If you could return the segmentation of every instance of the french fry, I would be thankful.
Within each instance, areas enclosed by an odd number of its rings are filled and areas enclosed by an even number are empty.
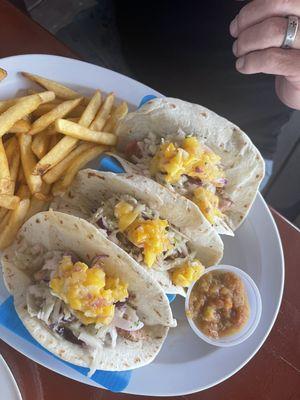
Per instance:
[[[55,128],[55,123],[53,123],[45,130],[45,134],[49,136],[56,135],[57,133],[57,132]],[[78,123],[80,118],[78,117],[74,118],[65,118],[69,121]]]
[[[9,194],[11,191],[11,181],[10,176],[9,165],[5,149],[3,145],[3,142],[1,136],[0,139],[0,194]]]
[[[85,127],[89,127],[95,118],[99,109],[101,105],[101,93],[98,89],[94,94],[87,106],[83,112],[79,120],[78,124]]]
[[[82,98],[77,98],[79,99],[65,101],[57,106],[47,113],[41,116],[41,117],[34,121],[29,132],[30,135],[34,135],[40,132],[45,129],[50,125],[57,119],[59,118],[63,118],[65,116],[74,108],[81,102]]]
[[[65,136],[39,161],[33,172],[35,174],[43,175],[50,169],[63,160],[75,147],[78,141],[79,140],[70,136]],[[78,124],[86,127],[89,126],[94,119],[98,109],[101,103],[101,95],[99,91],[96,91],[94,95],[87,106],[79,120]]]
[[[7,77],[7,71],[2,68],[0,68],[0,81],[1,81]]]
[[[61,99],[59,103],[53,103],[53,102],[41,104],[41,106],[36,109],[32,114],[33,118],[36,119],[49,112],[62,103]],[[79,118],[84,110],[85,108],[84,104],[80,104],[70,111],[68,115],[72,118]]]
[[[33,171],[33,174],[42,175],[46,173],[46,172],[57,164],[66,157],[75,146],[76,146],[77,140],[69,136],[65,136],[38,162]]]
[[[17,195],[20,199],[24,199],[29,198],[31,197],[31,193],[29,189],[28,185],[24,184],[21,184],[18,189],[17,191]]]
[[[58,181],[53,185],[52,192],[54,196],[62,195],[71,184],[75,176],[79,170],[85,166],[85,165],[107,149],[105,146],[95,146],[78,155],[72,164],[69,167],[66,172],[62,180]]]
[[[56,94],[56,96],[66,100],[69,100],[77,98],[81,95],[80,94],[73,90],[59,83],[37,75],[31,74],[26,72],[22,72],[22,75],[27,78],[45,88],[52,91]]]
[[[2,250],[8,246],[12,243],[19,229],[24,222],[30,205],[30,199],[22,199],[19,203],[16,209],[9,213],[9,217],[6,223],[4,229],[0,233],[0,250]]]
[[[47,135],[46,135],[44,131],[42,131],[33,137],[31,148],[33,152],[37,157],[39,159],[40,159],[46,155],[50,145],[51,140],[51,136]]]
[[[21,120],[16,121],[14,125],[9,129],[8,133],[26,133],[30,130],[31,126],[31,125],[29,121],[24,119],[19,119]]]
[[[20,199],[18,196],[2,194],[0,196],[0,207],[1,207],[12,210],[15,209],[18,205],[20,201]]]
[[[46,92],[41,92],[24,96],[12,98],[4,100],[0,100],[0,111],[1,113],[5,111],[12,106],[21,101],[26,100],[27,100],[32,97],[37,95],[39,96],[41,100],[41,104],[46,103],[52,100],[54,100],[55,96],[54,92],[50,91],[44,91]]]
[[[115,109],[107,121],[103,129],[106,132],[110,132],[114,133],[116,127],[119,121],[125,117],[127,115],[128,111],[128,106],[126,102],[121,102]]]
[[[13,152],[10,155],[9,148],[6,152],[9,163],[10,177],[11,182],[10,193],[8,194],[14,194],[16,184],[18,176],[19,171],[20,159],[20,154],[18,142],[16,142],[16,145]]]
[[[40,105],[32,114],[33,118],[36,119],[49,112],[55,108],[59,103],[48,102]]]
[[[26,181],[29,187],[32,194],[36,193],[41,191],[42,184],[42,180],[40,176],[31,174],[36,164],[36,158],[32,151],[31,147],[32,143],[32,136],[25,134],[20,134],[18,138],[19,142],[21,158],[22,166],[24,173]]]
[[[115,97],[114,93],[109,93],[111,94],[108,94],[103,104],[97,114],[94,120],[90,125],[90,129],[97,131],[101,131],[103,128],[109,117],[114,101]]]
[[[66,170],[71,164],[75,159],[78,156],[87,150],[95,146],[91,143],[82,143],[77,147],[66,157],[52,168],[42,177],[45,182],[49,184],[55,183],[57,181],[61,178]]]
[[[33,96],[28,96],[28,98],[18,102],[14,105],[9,108],[0,115],[0,137],[2,137],[5,133],[9,131],[16,122],[32,112],[34,110],[41,104],[42,100],[39,95],[31,95]]]
[[[114,134],[106,132],[100,132],[91,130],[73,122],[69,121],[65,119],[57,119],[55,125],[56,131],[75,138],[86,141],[93,142],[98,144],[111,145],[115,145],[117,140],[116,136]]]

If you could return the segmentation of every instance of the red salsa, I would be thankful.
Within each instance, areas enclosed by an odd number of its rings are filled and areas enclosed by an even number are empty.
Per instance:
[[[203,275],[194,286],[190,295],[188,315],[193,320],[196,325],[206,336],[214,338],[219,338],[236,333],[241,330],[246,323],[249,317],[249,307],[248,298],[242,281],[234,272],[220,271],[216,270]]]

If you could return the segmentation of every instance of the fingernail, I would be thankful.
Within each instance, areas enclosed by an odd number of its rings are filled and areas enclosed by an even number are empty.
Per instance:
[[[238,33],[238,29],[237,18],[236,16],[232,22],[231,21],[230,28],[230,32],[233,37],[237,37]]]
[[[243,57],[241,57],[237,59],[236,64],[236,68],[239,70],[243,68],[245,63],[245,58]]]
[[[232,49],[234,55],[236,56],[237,54],[237,42],[236,40],[233,44]]]

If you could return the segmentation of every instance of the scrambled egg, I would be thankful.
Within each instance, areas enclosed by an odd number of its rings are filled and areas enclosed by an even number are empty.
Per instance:
[[[118,220],[119,228],[121,231],[125,231],[126,236],[131,243],[138,247],[143,249],[144,261],[147,266],[150,267],[154,264],[158,256],[164,252],[172,248],[172,245],[169,240],[167,235],[168,221],[157,218],[152,220],[144,220],[139,217],[140,213],[135,210],[133,206],[126,202],[122,201],[115,206],[115,215]]]
[[[154,175],[158,172],[162,172],[164,180],[168,183],[173,184],[178,182],[183,175],[193,178],[198,178],[201,182],[202,186],[195,190],[193,200],[199,207],[208,220],[213,224],[216,216],[221,217],[224,215],[218,210],[218,198],[211,190],[203,188],[203,185],[212,185],[215,187],[223,187],[226,181],[224,172],[220,165],[221,158],[211,151],[203,147],[195,137],[188,137],[183,140],[181,147],[176,144],[166,142],[162,144],[151,162],[151,174]]]
[[[200,209],[207,220],[212,224],[215,222],[215,218],[218,217],[222,218],[223,216],[222,212],[219,209],[219,197],[209,190],[206,189],[202,187],[198,187],[200,188],[195,189],[193,194],[193,198],[192,199],[195,204],[197,204]]]
[[[79,262],[73,263],[70,256],[64,256],[58,266],[54,276],[50,282],[50,287],[54,295],[58,297],[68,304],[73,311],[74,315],[85,325],[92,324],[99,324],[108,325],[112,320],[114,316],[114,302],[123,301],[128,297],[127,284],[121,283],[119,278],[108,277],[100,266],[96,265],[90,268],[84,262]]]
[[[186,287],[190,286],[190,284],[197,280],[201,276],[205,269],[205,268],[201,263],[200,261],[195,259],[196,260],[190,261],[186,261],[184,264],[177,268],[173,270],[172,275],[172,280],[173,284],[179,286]]]

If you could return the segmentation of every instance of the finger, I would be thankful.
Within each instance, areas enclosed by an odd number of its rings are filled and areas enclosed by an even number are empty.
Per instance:
[[[238,37],[241,32],[251,26],[263,21],[268,18],[275,17],[285,17],[291,15],[295,15],[300,17],[300,0],[254,0],[243,7],[235,18],[230,25],[230,32],[233,37]]]
[[[300,55],[300,50],[289,49],[291,50],[276,48],[270,48],[270,49],[255,51],[239,58],[236,62],[236,67],[238,71],[244,74],[266,73],[267,74],[281,75],[287,77],[296,79],[299,75]]]
[[[300,82],[291,82],[284,77],[282,76],[277,76],[276,79],[276,85],[275,83],[276,92],[281,101],[289,107],[292,108],[300,110]]]
[[[274,47],[281,47],[283,43],[285,36],[287,28],[288,22],[286,18],[274,17],[266,20],[250,27],[241,32],[237,39],[233,45],[233,53],[238,57],[239,57],[253,51],[257,50],[261,50]],[[299,29],[294,43],[293,44],[293,48],[300,49],[300,31]]]

